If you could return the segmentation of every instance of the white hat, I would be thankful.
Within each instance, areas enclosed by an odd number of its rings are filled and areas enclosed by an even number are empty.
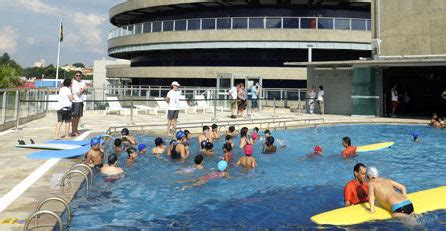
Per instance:
[[[181,85],[176,81],[175,81],[171,83],[171,86],[175,86],[180,87]]]
[[[366,171],[367,176],[375,178],[379,176],[379,172],[376,167],[372,166],[368,167],[367,168],[367,173]]]

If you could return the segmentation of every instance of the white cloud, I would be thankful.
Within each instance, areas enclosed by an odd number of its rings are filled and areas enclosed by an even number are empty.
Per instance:
[[[76,42],[78,46],[80,46],[79,41],[82,41],[83,48],[86,48],[98,53],[103,53],[103,46],[104,42],[103,31],[100,27],[105,21],[105,18],[91,13],[87,14],[77,12],[72,14],[71,20],[76,27],[78,32],[75,40],[70,33],[68,36],[70,36],[67,38],[68,42]]]
[[[26,40],[26,42],[30,45],[34,45],[36,41],[35,40],[33,37],[28,37]]]
[[[19,36],[19,35],[16,29],[11,26],[4,26],[0,31],[0,51],[3,51],[0,53],[6,52],[13,53],[16,51],[17,47],[17,39]]]
[[[62,11],[58,8],[49,4],[47,4],[39,0],[17,0],[17,2],[16,3],[20,5],[20,6],[33,12],[42,14],[60,16],[62,13]]]

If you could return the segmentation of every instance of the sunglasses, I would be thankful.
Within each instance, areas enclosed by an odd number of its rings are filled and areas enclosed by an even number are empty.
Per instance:
[[[74,75],[77,77],[81,77],[81,75]]]

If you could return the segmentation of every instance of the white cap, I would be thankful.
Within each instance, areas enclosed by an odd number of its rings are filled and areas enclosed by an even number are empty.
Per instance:
[[[180,84],[176,81],[175,81],[171,83],[171,86],[175,86],[180,87]]]
[[[373,166],[369,166],[371,167],[367,167],[367,173],[366,171],[367,176],[375,178],[379,176],[379,172],[377,168]]]

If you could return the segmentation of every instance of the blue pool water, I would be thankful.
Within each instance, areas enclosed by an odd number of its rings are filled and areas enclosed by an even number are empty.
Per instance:
[[[175,181],[201,176],[204,172],[187,175],[174,173],[178,169],[192,165],[193,155],[187,163],[174,163],[164,159],[160,160],[150,154],[138,159],[135,165],[126,169],[126,178],[113,183],[104,183],[103,177],[98,174],[94,183],[94,189],[85,195],[79,193],[71,204],[74,212],[72,229],[130,230],[147,229],[163,230],[172,229],[206,230],[210,228],[227,229],[260,229],[269,228],[292,229],[315,229],[319,227],[310,221],[310,217],[317,214],[343,206],[343,186],[352,178],[353,166],[359,161],[367,165],[377,166],[383,176],[389,177],[405,184],[409,192],[417,191],[445,185],[446,179],[446,160],[445,131],[424,126],[398,125],[354,125],[310,128],[273,132],[277,144],[288,144],[287,148],[279,149],[275,155],[260,154],[261,145],[259,141],[255,146],[255,156],[259,166],[255,169],[248,172],[235,167],[230,170],[231,178],[212,181],[205,185],[195,188],[180,190],[183,185]],[[353,145],[362,145],[387,141],[394,141],[395,145],[388,149],[360,154],[357,158],[345,160],[339,154],[342,149],[341,140],[343,136],[351,136]],[[438,211],[424,215],[418,222],[417,228],[446,229],[446,211]],[[393,229],[410,228],[396,221],[378,221],[347,227],[362,229]],[[218,156],[205,159],[205,166],[208,172],[215,168],[221,154],[221,141],[215,145]],[[301,160],[318,144],[324,148],[326,156],[314,159]],[[137,141],[153,146],[153,137],[140,136]],[[421,134],[419,143],[413,143],[411,133],[418,130]],[[191,150],[197,150],[196,138],[193,138]],[[235,161],[241,154],[241,150],[235,149]],[[120,156],[120,164],[124,165],[126,154]],[[341,228],[328,226],[325,228],[336,229]],[[238,144],[238,138],[233,141]]]

